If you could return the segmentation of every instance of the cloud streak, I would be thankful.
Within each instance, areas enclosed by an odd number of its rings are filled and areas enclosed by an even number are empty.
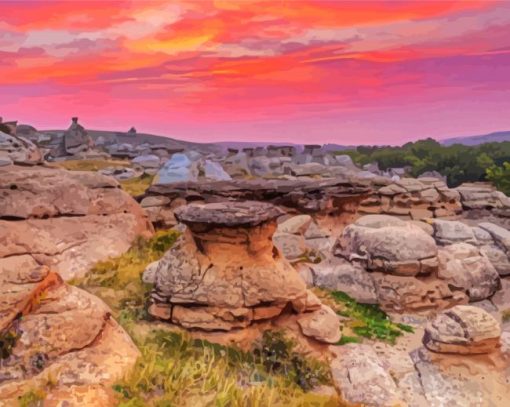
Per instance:
[[[273,1],[204,1],[150,1],[64,2],[40,1],[0,2],[0,101],[3,115],[32,123],[41,128],[65,126],[69,116],[80,115],[87,126],[121,129],[135,125],[138,129],[201,141],[266,139],[288,141],[313,141],[348,143],[396,143],[427,136],[442,137],[510,128],[510,116],[500,113],[509,110],[510,66],[510,5],[505,2],[472,1],[460,2],[350,2],[313,0]]]

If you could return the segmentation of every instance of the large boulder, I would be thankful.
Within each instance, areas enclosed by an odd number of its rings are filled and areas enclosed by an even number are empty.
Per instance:
[[[9,134],[0,131],[0,166],[12,164],[29,164],[31,165],[36,164],[42,161],[42,154],[41,152],[34,143],[27,139]]]
[[[474,354],[490,353],[500,346],[500,341],[501,329],[496,319],[487,312],[478,307],[459,305],[441,313],[432,321],[427,326],[424,333],[423,342],[426,347],[434,352],[447,353]]]
[[[199,172],[197,162],[191,160],[186,154],[180,153],[175,153],[163,166],[158,172],[153,182],[155,184],[170,184],[180,182],[192,182],[198,180]]]
[[[363,264],[368,270],[380,271],[396,275],[413,276],[420,274],[428,274],[437,268],[437,248],[433,238],[420,228],[412,224],[389,221],[386,217],[378,220],[372,216],[372,222],[361,220],[346,227],[335,244],[335,254],[350,260],[356,260]]]
[[[486,256],[481,253],[479,248],[466,243],[457,243],[446,247],[439,249],[439,264],[438,277],[448,282],[449,286],[455,289],[460,289],[466,292],[472,302],[485,299],[493,295],[501,286],[499,274]]]
[[[82,402],[87,399],[88,405],[115,406],[115,400],[105,396],[110,386],[123,377],[135,363],[139,353],[127,334],[110,316],[111,312],[104,303],[92,295],[75,287],[64,284],[59,275],[46,268],[24,262],[15,267],[4,268],[0,274],[0,337],[10,336],[13,346],[2,348],[0,368],[0,405],[17,405],[17,397],[41,387],[46,391],[46,402],[64,406],[71,399],[70,394],[80,393]],[[51,387],[46,386],[51,380]]]
[[[306,290],[306,286],[296,271],[273,245],[271,238],[276,228],[276,218],[284,213],[272,204],[257,202],[231,202],[212,204],[191,204],[175,210],[176,219],[188,226],[186,230],[172,247],[156,265],[151,265],[144,274],[144,278],[155,283],[149,311],[153,316],[190,328],[197,328],[205,330],[228,330],[245,327],[258,320],[275,318],[286,309],[293,309],[296,313],[312,312],[320,308],[320,301]],[[314,329],[303,331],[320,341],[332,339],[329,322],[319,333]]]
[[[473,229],[468,225],[459,221],[451,221],[438,219],[434,219],[432,223],[434,230],[434,237],[438,244],[445,245],[462,242],[476,244],[477,242]]]
[[[154,169],[158,169],[160,166],[160,159],[157,155],[151,154],[145,154],[135,157],[131,162],[134,164],[142,167],[143,168]]]
[[[138,236],[150,236],[153,230],[144,212],[132,197],[120,189],[119,184],[114,179],[90,172],[71,172],[60,169],[10,166],[0,168],[0,263],[19,257],[28,255],[38,263],[50,266],[62,275],[65,280],[80,277],[97,262],[124,253]]]
[[[65,151],[68,154],[74,155],[91,149],[94,145],[92,138],[88,134],[84,127],[79,124],[77,117],[73,117],[71,125],[64,133],[63,138]]]
[[[389,407],[401,405],[401,395],[393,379],[377,355],[373,348],[368,345],[356,344],[349,344],[344,346],[336,348],[330,347],[335,357],[331,363],[331,368],[332,378],[336,387],[341,391],[342,398],[350,405],[359,405],[377,407]]]
[[[464,183],[455,189],[460,193],[462,205],[465,209],[492,209],[501,210],[510,208],[510,199],[503,193],[499,191],[492,185],[483,183]]]
[[[301,314],[298,318],[297,321],[302,331],[305,336],[312,337],[321,342],[333,344],[338,342],[341,338],[339,319],[335,312],[329,306],[322,305],[320,309],[310,312]]]
[[[205,160],[203,167],[204,177],[211,180],[219,181],[232,180],[231,176],[222,168],[221,164],[214,162],[210,160]]]

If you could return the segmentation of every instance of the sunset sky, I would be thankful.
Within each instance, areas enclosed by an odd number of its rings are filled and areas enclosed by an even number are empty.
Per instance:
[[[429,136],[437,138],[510,130],[510,1],[461,1],[453,2],[419,1],[385,2],[298,0],[254,1],[250,0],[134,1],[33,1],[0,2],[0,116],[45,129],[68,127],[71,116],[77,115],[85,128],[127,131],[133,125],[140,131],[203,142],[228,140],[338,143],[343,144],[396,144]]]

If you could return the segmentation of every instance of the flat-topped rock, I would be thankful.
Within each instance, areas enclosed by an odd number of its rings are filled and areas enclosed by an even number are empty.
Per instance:
[[[192,204],[176,209],[174,214],[177,220],[191,227],[197,224],[207,224],[211,226],[234,227],[250,227],[259,225],[265,222],[273,220],[285,213],[282,210],[271,204],[262,202],[252,201],[245,201],[243,202],[232,202],[201,204]]]

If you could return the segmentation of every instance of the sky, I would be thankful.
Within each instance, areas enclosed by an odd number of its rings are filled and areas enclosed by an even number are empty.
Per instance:
[[[202,142],[232,140],[308,143],[367,144],[396,144],[427,137],[438,139],[510,129],[510,1],[459,1],[455,2],[423,1],[371,1],[274,0],[70,1],[0,1],[0,114],[3,118],[31,124],[40,129],[67,128],[73,115],[87,128],[126,131],[133,125],[139,131]]]

